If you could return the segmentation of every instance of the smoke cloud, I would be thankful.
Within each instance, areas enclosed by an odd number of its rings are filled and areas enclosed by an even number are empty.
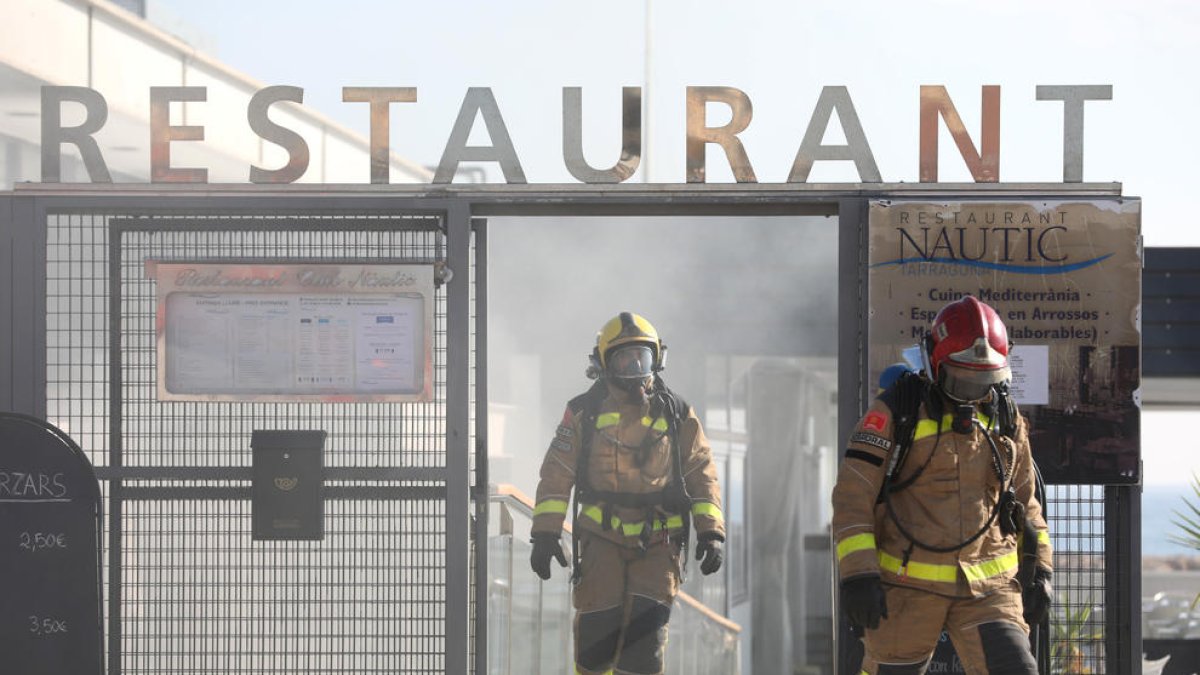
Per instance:
[[[590,386],[583,373],[599,327],[621,311],[633,311],[650,319],[669,348],[665,380],[702,414],[706,405],[706,358],[718,355],[767,356],[836,356],[837,258],[837,219],[797,215],[793,217],[510,217],[489,219],[489,354],[490,401],[505,425],[502,434],[492,438],[493,451],[508,456],[492,463],[492,481],[511,482],[532,495],[541,459],[568,400]]]

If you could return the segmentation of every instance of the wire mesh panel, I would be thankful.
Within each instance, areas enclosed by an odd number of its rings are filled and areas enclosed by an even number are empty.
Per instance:
[[[1083,485],[1052,485],[1047,487],[1047,515],[1054,553],[1054,603],[1050,616],[1050,673],[1064,675],[1108,673],[1105,651],[1106,559],[1106,528],[1104,487]]]
[[[107,466],[109,442],[109,366],[107,217],[98,215],[64,215],[51,217],[47,225],[47,314],[46,321],[47,379],[47,411],[49,420],[74,437],[96,467]]]
[[[441,499],[330,499],[325,514],[326,539],[319,542],[251,542],[249,501],[217,498],[145,498],[125,501],[121,538],[123,546],[122,672],[131,673],[369,673],[440,672],[444,670],[444,507]]]
[[[46,224],[46,333],[47,419],[75,439],[94,466],[101,470],[108,466],[110,422],[109,380],[108,271],[108,217],[101,215],[74,214],[49,217]],[[109,522],[106,517],[102,533],[103,564],[107,565],[110,546]],[[107,513],[111,493],[109,483],[101,479],[100,486]],[[104,597],[108,597],[110,575],[106,569],[102,575]]]
[[[160,401],[157,395],[155,281],[146,273],[148,260],[433,263],[446,260],[446,237],[440,217],[294,215],[266,219],[230,216],[133,218],[111,213],[50,215],[47,220],[47,368],[49,417],[77,438],[107,481],[103,486],[115,516],[105,534],[120,547],[105,546],[117,574],[108,576],[109,632],[120,640],[109,645],[111,672],[146,673],[444,672],[447,649],[447,536],[446,480],[447,456],[447,293],[441,284],[434,293],[432,399],[423,403],[363,403]],[[254,429],[319,429],[326,430],[324,540],[255,542],[251,538],[250,437]],[[119,312],[110,310],[111,291],[119,293]]]

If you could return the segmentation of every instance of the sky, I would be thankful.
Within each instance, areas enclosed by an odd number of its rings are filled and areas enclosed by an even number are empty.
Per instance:
[[[649,84],[649,141],[646,156],[652,182],[683,183],[686,86],[730,86],[743,90],[753,102],[753,121],[741,136],[760,182],[784,182],[823,86],[847,86],[885,182],[917,180],[918,88],[925,83],[945,85],[968,129],[978,138],[981,85],[1001,86],[1001,181],[1062,181],[1062,103],[1035,100],[1036,85],[1112,84],[1113,100],[1087,103],[1085,114],[1084,180],[1124,183],[1124,194],[1144,198],[1144,233],[1149,246],[1200,246],[1200,232],[1187,222],[1191,167],[1200,145],[1191,129],[1200,94],[1188,75],[1200,61],[1200,4],[1181,0],[1069,2],[1010,0],[1001,3],[941,0],[879,1],[658,0],[576,3],[541,0],[414,2],[240,0],[151,0],[150,19],[192,34],[225,62],[268,84],[291,84],[305,88],[305,104],[366,134],[367,105],[340,101],[343,86],[409,86],[418,88],[418,102],[392,106],[392,150],[427,165],[437,164],[468,86],[492,88],[530,183],[573,182],[563,165],[560,130],[562,86],[583,87],[585,149],[594,166],[610,166],[618,152],[620,87]],[[967,181],[970,174],[943,130],[940,180]],[[849,162],[820,162],[808,181],[853,182],[858,176]],[[733,180],[719,152],[710,151],[710,182]],[[710,125],[729,120],[724,107],[710,104]],[[826,142],[842,140],[836,121]]]
[[[1194,160],[1200,155],[1200,137],[1192,131],[1200,101],[1195,75],[1200,58],[1200,3],[1181,0],[1072,2],[927,0],[767,1],[659,0],[576,3],[547,0],[404,2],[260,0],[151,0],[150,18],[266,84],[289,84],[305,88],[305,105],[367,134],[367,105],[341,102],[343,86],[416,86],[418,102],[392,106],[392,150],[421,164],[437,165],[468,87],[491,87],[530,183],[573,182],[561,159],[561,88],[583,87],[585,153],[593,166],[608,167],[619,153],[621,86],[649,85],[649,139],[639,180],[666,183],[684,183],[685,93],[687,86],[730,86],[743,90],[753,102],[753,121],[741,136],[760,183],[785,181],[823,85],[847,86],[884,181],[917,181],[918,95],[921,84],[943,84],[978,143],[981,85],[1001,86],[1001,182],[1061,182],[1063,104],[1035,99],[1036,85],[1111,84],[1114,99],[1088,103],[1085,110],[1084,181],[1123,183],[1123,194],[1143,198],[1143,231],[1146,246],[1200,246],[1200,230],[1191,221]],[[1200,466],[1196,445],[1180,444],[1178,429],[1194,425],[1198,412],[1157,412],[1144,415],[1145,485],[1181,487]],[[966,167],[943,130],[940,159],[942,181],[969,181]],[[849,162],[818,162],[809,182],[855,182],[858,177]],[[719,152],[709,151],[709,182],[731,182],[733,177]],[[712,104],[709,125],[724,124],[729,113]],[[843,142],[836,121],[825,142]],[[481,123],[471,142],[487,143]],[[490,180],[502,179],[493,165]]]

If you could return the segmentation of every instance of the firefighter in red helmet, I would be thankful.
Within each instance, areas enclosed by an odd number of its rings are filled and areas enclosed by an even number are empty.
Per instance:
[[[571,400],[543,461],[532,526],[531,568],[544,580],[551,577],[551,560],[566,567],[566,557],[560,545],[562,523],[573,506],[573,541],[576,672],[587,675],[607,673],[657,675],[663,672],[668,620],[682,575],[683,554],[691,524],[696,531],[696,558],[704,575],[718,571],[723,559],[724,528],[720,491],[708,441],[694,411],[662,382],[665,348],[653,326],[641,316],[625,311],[605,324],[598,335],[588,374],[598,379],[589,391]]]
[[[1026,422],[1009,396],[1009,344],[1005,326],[993,308],[969,295],[940,309],[923,344],[924,372],[904,376],[876,399],[852,432],[833,493],[833,531],[839,572],[841,607],[851,624],[862,633],[865,650],[862,672],[872,675],[924,674],[942,630],[947,630],[968,673],[1038,673],[1028,640],[1029,626],[1042,620],[1049,608],[1052,561],[1048,529],[1035,493],[1035,475]],[[1023,554],[1029,573],[1017,576]]]

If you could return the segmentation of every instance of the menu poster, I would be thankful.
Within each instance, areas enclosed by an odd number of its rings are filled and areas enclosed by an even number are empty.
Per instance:
[[[941,306],[970,294],[995,308],[1004,321],[1012,344],[1013,394],[1030,425],[1033,453],[1047,483],[1094,484],[1126,484],[1140,481],[1139,427],[1141,258],[1140,253],[1140,200],[1118,198],[1092,201],[972,201],[950,202],[880,200],[871,203],[869,219],[868,287],[868,382],[876,382],[886,366],[902,361],[902,352],[921,341]]]
[[[248,264],[156,262],[153,266],[157,285],[158,393],[161,400],[309,401],[422,401],[430,399],[432,380],[433,268],[429,265]]]

